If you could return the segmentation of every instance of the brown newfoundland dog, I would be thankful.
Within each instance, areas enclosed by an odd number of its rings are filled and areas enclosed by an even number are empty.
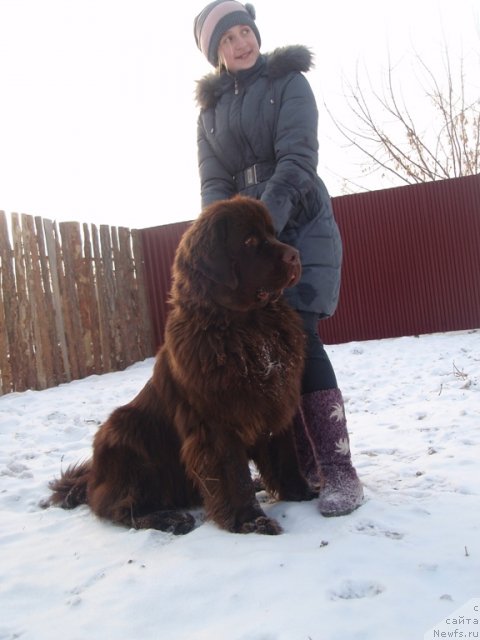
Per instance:
[[[257,200],[238,196],[207,207],[182,237],[174,260],[171,305],[163,344],[157,355],[152,377],[131,402],[115,410],[95,435],[92,459],[70,467],[49,485],[53,492],[47,503],[71,508],[86,502],[96,515],[134,528],[153,528],[180,534],[192,530],[196,519],[184,509],[203,505],[208,517],[230,532],[274,534],[282,532],[278,523],[264,514],[257,499],[249,463],[253,460],[266,490],[279,500],[305,500],[313,497],[299,469],[291,424],[298,404],[304,352],[304,336],[298,316],[282,298],[282,291],[298,282],[301,269],[297,250],[277,241],[267,209]]]

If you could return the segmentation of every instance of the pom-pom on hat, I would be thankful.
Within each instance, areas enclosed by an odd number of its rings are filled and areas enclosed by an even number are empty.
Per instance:
[[[261,43],[260,33],[255,23],[255,9],[250,3],[242,4],[235,0],[216,0],[207,5],[198,15],[194,21],[194,33],[197,46],[202,52],[213,66],[217,66],[218,62],[218,48],[222,37],[225,32],[233,26],[242,25],[247,25],[252,29],[260,47]]]

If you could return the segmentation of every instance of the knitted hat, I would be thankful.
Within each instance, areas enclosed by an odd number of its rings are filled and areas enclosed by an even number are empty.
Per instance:
[[[255,10],[252,4],[247,3],[244,5],[235,0],[216,0],[207,5],[194,20],[194,33],[197,46],[202,52],[213,66],[217,66],[218,62],[218,50],[221,38],[225,32],[233,26],[242,25],[248,25],[252,30],[260,47],[261,41],[259,32],[255,23]]]

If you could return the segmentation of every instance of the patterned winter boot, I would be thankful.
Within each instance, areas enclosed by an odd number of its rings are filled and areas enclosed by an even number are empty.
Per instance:
[[[314,446],[306,427],[304,414],[302,406],[300,406],[293,420],[297,454],[301,471],[312,489],[319,491],[323,483],[319,464],[314,453]]]
[[[321,487],[318,502],[319,511],[325,516],[339,516],[349,514],[363,503],[363,488],[351,461],[350,448],[342,395],[339,389],[324,390],[302,395],[302,409],[296,419],[295,423],[297,448],[300,462],[305,475],[310,483]],[[304,433],[301,432],[299,417],[304,417]],[[310,456],[307,443],[311,444],[312,448]]]

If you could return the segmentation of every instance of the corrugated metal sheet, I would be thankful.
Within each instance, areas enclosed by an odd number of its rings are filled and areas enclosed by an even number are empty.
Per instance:
[[[146,287],[151,309],[154,339],[157,345],[162,344],[165,325],[168,309],[168,296],[171,285],[171,271],[177,246],[183,234],[192,222],[182,222],[140,230],[144,255]]]
[[[480,176],[474,176],[333,198],[333,205],[344,243],[344,261],[340,302],[335,316],[320,323],[321,336],[327,344],[474,328],[480,327]],[[157,343],[161,344],[168,308],[166,303],[171,280],[171,268],[175,251],[181,236],[190,223],[185,222],[142,230],[147,282]]]
[[[320,331],[326,344],[474,328],[480,327],[480,176],[474,176],[333,198],[334,210],[342,235],[345,253],[340,304],[334,317],[320,323]]]

